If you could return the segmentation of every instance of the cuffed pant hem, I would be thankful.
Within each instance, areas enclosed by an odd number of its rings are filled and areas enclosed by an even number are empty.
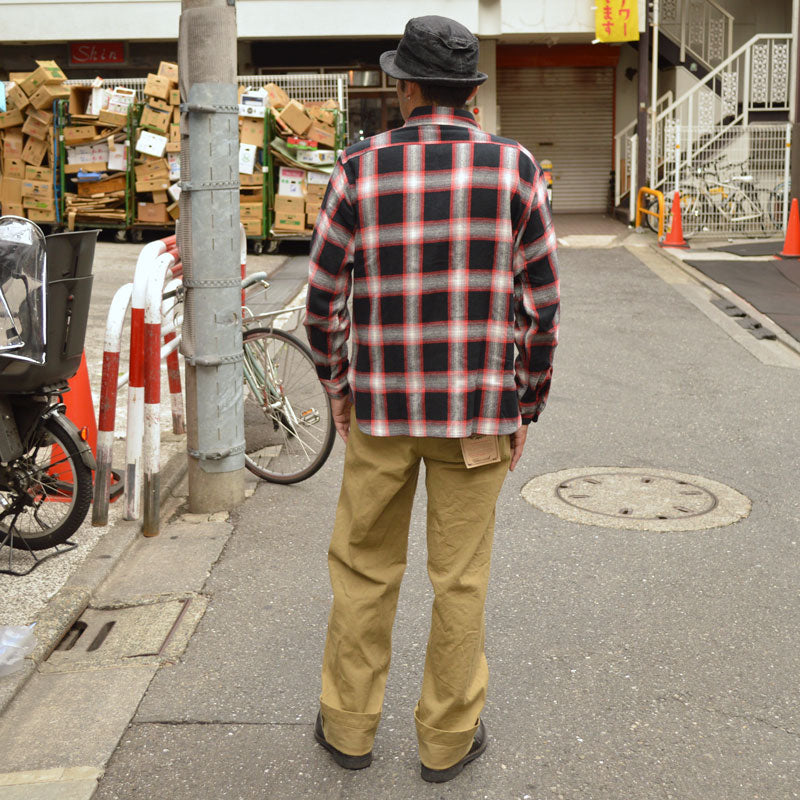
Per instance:
[[[420,759],[425,766],[431,769],[446,769],[452,766],[462,759],[470,750],[478,727],[477,723],[469,729],[460,731],[444,731],[427,726],[418,719],[418,706],[415,710],[415,719]]]
[[[320,701],[324,735],[327,742],[341,752],[353,756],[363,755],[371,751],[374,739],[381,717],[381,713],[356,713],[334,708]]]

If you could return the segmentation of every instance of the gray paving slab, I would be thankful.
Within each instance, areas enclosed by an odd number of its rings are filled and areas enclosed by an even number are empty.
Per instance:
[[[232,529],[230,525],[223,522],[212,524],[196,524],[189,522],[174,522],[165,526],[158,537],[137,539],[124,561],[119,563],[93,597],[94,604],[99,605],[132,597],[201,590]]]
[[[147,666],[83,671],[79,672],[35,675],[15,698],[0,720],[0,750],[3,770],[7,772],[53,769],[64,767],[103,767],[111,756],[157,667]]]
[[[324,628],[330,599],[325,558],[341,471],[341,444],[318,476],[291,488],[262,484],[233,517],[234,531],[205,585],[210,604],[180,664],[159,671],[101,783],[99,798],[148,797],[158,791],[176,797],[450,797],[606,800],[792,798],[800,793],[800,711],[795,684],[800,667],[796,635],[800,613],[796,584],[800,512],[795,480],[800,428],[795,399],[800,395],[800,371],[763,363],[698,308],[625,250],[563,250],[563,327],[550,406],[531,431],[522,463],[507,479],[499,502],[487,618],[487,652],[492,675],[485,719],[491,735],[490,752],[454,783],[432,788],[418,780],[412,713],[421,677],[431,595],[424,565],[424,512],[419,505],[412,518],[409,563],[395,626],[394,653],[374,766],[360,774],[341,773],[312,741]],[[672,533],[616,530],[572,523],[529,506],[519,492],[535,475],[582,466],[655,467],[709,477],[745,494],[754,504],[749,518],[724,528]]]

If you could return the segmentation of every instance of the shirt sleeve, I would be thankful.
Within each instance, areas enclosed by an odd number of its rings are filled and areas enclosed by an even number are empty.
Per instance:
[[[348,341],[351,325],[348,304],[352,281],[355,223],[356,218],[352,191],[341,156],[335,166],[324,197],[312,238],[305,325],[318,376],[327,393],[332,397],[344,397],[349,395],[348,372]]]
[[[560,295],[556,249],[557,245],[543,172],[526,152],[521,157],[520,179],[523,192],[523,211],[514,258],[515,341],[518,353],[515,363],[515,375],[523,425],[535,422],[545,407],[551,383],[553,354],[558,340],[558,328]]]

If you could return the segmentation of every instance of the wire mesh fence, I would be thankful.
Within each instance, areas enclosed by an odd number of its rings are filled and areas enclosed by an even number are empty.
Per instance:
[[[304,103],[321,103],[331,99],[336,100],[339,105],[345,128],[344,134],[347,139],[348,101],[348,77],[346,73],[309,73],[305,74],[292,73],[288,74],[238,76],[237,81],[240,87],[260,88],[272,82],[282,89],[292,98]],[[145,103],[144,90],[146,78],[117,78],[108,80],[105,84],[107,88],[122,87],[136,91],[135,102]],[[93,85],[93,79],[76,79],[66,81],[67,85],[88,86]]]
[[[688,235],[708,233],[742,237],[775,236],[785,230],[788,215],[791,126],[785,123],[771,124],[712,128],[675,125],[667,128],[667,158],[662,166],[664,179],[662,189],[669,201],[677,188],[680,194],[683,233]]]

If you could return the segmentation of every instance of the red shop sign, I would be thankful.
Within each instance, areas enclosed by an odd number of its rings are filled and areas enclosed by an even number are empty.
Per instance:
[[[120,64],[125,63],[125,44],[121,41],[113,42],[70,42],[70,65],[97,65]]]

